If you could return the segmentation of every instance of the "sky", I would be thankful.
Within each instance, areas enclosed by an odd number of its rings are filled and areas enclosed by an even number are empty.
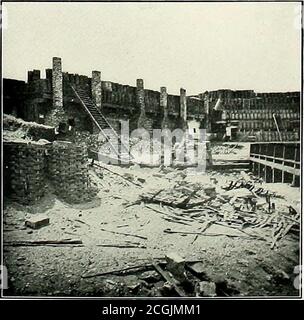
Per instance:
[[[206,91],[224,88],[231,89],[252,89],[257,92],[288,91],[301,91],[301,46],[300,3],[137,3],[55,3],[3,3],[3,78],[26,80],[28,70],[40,69],[44,78],[44,70],[52,66],[52,56],[62,57],[63,71],[91,76],[91,70],[100,70],[102,79],[135,86],[137,78],[143,78],[146,89],[158,90],[162,86],[166,86],[169,93],[178,94],[181,87],[185,88],[188,94],[195,94]]]

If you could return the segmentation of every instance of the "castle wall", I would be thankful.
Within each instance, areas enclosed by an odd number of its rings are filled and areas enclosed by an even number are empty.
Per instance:
[[[246,132],[251,135],[259,131],[276,131],[273,114],[276,114],[284,131],[289,132],[299,132],[300,120],[300,92],[272,93],[256,93],[252,90],[234,90],[224,89],[206,92],[195,96],[187,96],[185,88],[180,90],[180,95],[169,95],[164,86],[158,91],[145,89],[143,79],[138,79],[135,87],[102,80],[100,71],[92,71],[92,77],[62,72],[61,58],[53,58],[53,69],[46,69],[46,79],[41,79],[40,70],[33,70],[28,72],[28,83],[23,84],[24,89],[10,91],[8,95],[4,95],[5,110],[9,113],[15,113],[26,120],[56,126],[61,122],[66,122],[72,119],[76,130],[95,132],[94,125],[91,119],[87,114],[73,92],[71,85],[86,91],[88,95],[102,111],[115,130],[120,131],[120,121],[129,120],[130,131],[142,126],[150,131],[154,128],[167,128],[173,130],[177,128],[186,128],[188,120],[195,120],[201,128],[211,127],[215,130],[231,123],[238,126],[240,132]],[[219,112],[213,112],[214,107],[219,100]],[[12,96],[22,97],[16,102]],[[217,121],[227,123],[218,126]],[[4,79],[4,89],[9,88],[5,84],[6,80]]]

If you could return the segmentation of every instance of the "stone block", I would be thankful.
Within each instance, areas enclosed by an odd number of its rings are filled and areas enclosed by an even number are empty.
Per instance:
[[[177,253],[173,252],[172,253],[168,253],[165,257],[167,262],[166,269],[171,272],[172,275],[176,277],[177,280],[182,279],[184,279],[185,265],[185,259],[178,255]]]
[[[155,271],[153,270],[151,271],[146,271],[142,273],[139,277],[139,279],[146,281],[148,283],[153,283],[161,280],[161,276]]]
[[[28,218],[25,222],[25,225],[33,229],[37,229],[42,227],[48,225],[50,220],[47,216],[42,215],[39,215]]]
[[[206,281],[203,281],[199,283],[197,290],[198,291],[197,294],[198,296],[209,297],[213,297],[217,296],[216,291],[216,287],[215,283]]]
[[[216,196],[216,191],[215,187],[211,186],[206,186],[204,189],[204,191],[207,196],[214,197]]]
[[[205,268],[202,262],[195,262],[195,263],[188,265],[188,269],[196,275],[201,276],[205,274]]]

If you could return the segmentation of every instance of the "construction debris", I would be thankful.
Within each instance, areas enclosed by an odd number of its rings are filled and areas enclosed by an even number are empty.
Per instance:
[[[33,229],[37,229],[48,225],[50,220],[49,217],[42,215],[36,215],[38,216],[33,216],[29,218],[25,221],[25,226],[29,227]]]
[[[201,277],[205,275],[205,268],[203,263],[201,262],[196,262],[192,264],[190,263],[187,264],[187,269],[191,271],[195,275],[199,277]]]
[[[157,272],[168,282],[171,287],[173,287],[176,292],[179,296],[183,297],[187,296],[187,295],[183,289],[177,285],[177,281],[170,275],[170,273],[162,269],[159,264],[155,263],[153,263],[153,265]]]
[[[172,275],[179,281],[183,281],[185,278],[184,271],[185,273],[185,259],[179,256],[177,253],[173,252],[172,253],[168,253],[165,257],[167,262],[166,269],[171,272]]]
[[[148,283],[154,283],[161,280],[161,276],[156,271],[152,270],[150,271],[146,271],[142,273],[139,275],[139,279],[146,281]]]
[[[139,238],[142,239],[147,240],[147,237],[142,236],[138,235],[128,234],[130,233],[125,233],[114,231],[108,230],[101,228],[100,230],[107,232],[114,233],[112,234],[117,234],[126,236]]]
[[[78,239],[48,240],[35,240],[36,232],[28,233],[24,226],[7,224],[5,229],[12,231],[19,229],[18,233],[10,232],[13,236],[4,244],[7,250],[11,247],[34,247],[38,246],[67,247],[86,247],[95,253],[82,262],[82,278],[96,284],[99,280],[93,278],[104,277],[106,295],[120,296],[146,296],[219,297],[236,296],[240,294],[240,288],[245,280],[242,277],[239,284],[233,280],[233,269],[224,269],[227,257],[231,256],[230,260],[235,259],[239,269],[250,268],[253,259],[258,259],[261,250],[257,250],[253,253],[244,252],[244,259],[235,258],[233,248],[243,242],[248,246],[253,243],[256,249],[260,241],[262,250],[281,249],[280,243],[288,236],[288,240],[299,235],[300,211],[296,203],[288,201],[246,172],[240,172],[236,175],[212,172],[202,176],[187,176],[185,170],[163,167],[144,170],[137,165],[128,168],[94,165],[88,167],[92,182],[100,188],[99,195],[107,209],[97,207],[93,212],[90,206],[75,213],[76,206],[67,207],[63,202],[56,213],[47,214],[52,218],[52,226],[39,231],[39,236],[44,236],[56,226],[55,222],[60,221],[62,224],[57,232],[82,238],[84,242]],[[267,271],[270,281],[286,284],[292,280],[288,272]],[[198,258],[192,260],[183,258],[173,251],[162,257],[153,259],[149,255],[156,250],[165,250],[171,246],[185,257]],[[213,242],[222,244],[224,248],[219,248],[223,257],[221,261],[213,259]],[[99,257],[94,259],[99,254],[112,255],[114,263],[110,264]],[[150,238],[150,228],[159,234],[161,241],[153,243],[153,234]],[[111,204],[116,203],[120,210],[112,210]],[[138,260],[147,260],[142,264],[135,265]],[[187,252],[186,246],[196,248]],[[183,250],[179,250],[181,243],[185,243]],[[69,215],[59,213],[66,209]],[[122,193],[126,186],[128,193]],[[215,264],[221,267],[212,269]],[[198,251],[204,252],[201,256]],[[21,225],[25,220],[23,216]]]
[[[253,238],[269,242],[269,237],[265,233],[266,227],[271,228],[270,232],[273,238],[269,245],[272,249],[277,246],[277,242],[290,232],[298,233],[300,221],[298,212],[289,206],[282,207],[281,203],[278,209],[275,203],[276,201],[282,203],[281,198],[277,193],[266,190],[260,186],[256,186],[255,178],[241,171],[242,179],[230,180],[226,185],[218,186],[207,184],[192,183],[181,180],[176,181],[172,188],[160,189],[153,192],[141,194],[137,203],[138,204],[142,202],[154,204],[154,206],[146,205],[146,207],[154,211],[162,214],[162,218],[167,221],[190,226],[191,222],[198,221],[205,224],[199,232],[191,231],[173,230],[168,228],[163,231],[166,233],[179,233],[183,235],[190,234],[208,236],[225,236],[234,238],[239,237],[248,239]],[[240,234],[216,233],[207,233],[204,231],[213,224],[221,225],[238,230]],[[168,174],[172,174],[171,170]],[[193,242],[198,238],[196,237]]]
[[[83,242],[79,239],[63,239],[61,240],[30,240],[24,241],[26,240],[20,241],[8,241],[4,242],[4,246],[12,246],[16,247],[21,246],[68,246],[72,245],[81,246]]]
[[[138,244],[133,244],[127,243],[129,244],[97,244],[96,246],[101,247],[105,247],[112,248],[110,247],[119,248],[137,248],[146,249],[146,246]]]
[[[107,171],[111,173],[120,177],[126,181],[138,187],[141,187],[141,185],[137,183],[134,182],[130,175],[125,176],[113,171],[106,167],[99,164],[96,164],[94,161],[94,166],[95,166],[102,169]]]
[[[203,282],[199,282],[197,293],[197,296],[208,297],[213,297],[217,296],[216,291],[216,286],[214,282],[202,281]]]

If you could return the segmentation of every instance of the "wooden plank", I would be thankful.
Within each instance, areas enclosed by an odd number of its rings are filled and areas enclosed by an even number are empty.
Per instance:
[[[268,166],[272,168],[280,170],[284,172],[291,173],[289,174],[300,176],[300,169],[298,169],[291,167],[285,166],[281,164],[273,163],[272,162],[260,159],[255,159],[257,158],[250,157],[250,161],[256,162],[265,166]]]
[[[161,268],[159,264],[152,261],[152,264],[157,272],[171,285],[173,286],[176,292],[177,292],[179,296],[183,297],[187,296],[183,289],[177,286],[176,281],[172,276],[170,276],[169,272],[166,271]]]
[[[292,164],[296,164],[300,165],[300,161],[297,161],[289,159],[280,158],[271,156],[255,154],[256,153],[252,153],[251,152],[250,157],[253,157],[259,159],[263,158],[265,161],[267,158],[271,160],[284,162],[288,162]]]

